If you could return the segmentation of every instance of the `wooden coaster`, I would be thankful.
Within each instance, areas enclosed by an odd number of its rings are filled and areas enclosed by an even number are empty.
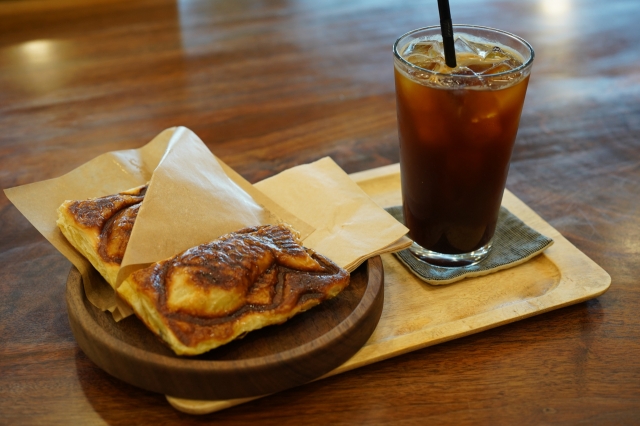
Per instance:
[[[334,369],[349,359],[362,347],[373,332],[381,315],[384,297],[384,283],[382,261],[378,256],[369,260],[351,274],[351,284],[334,299],[325,302],[295,317],[283,324],[250,332],[246,337],[196,357],[178,357],[167,347],[134,316],[116,323],[109,312],[103,312],[93,306],[86,298],[79,272],[72,267],[67,281],[66,296],[69,320],[75,338],[83,352],[104,371],[130,384],[152,391],[183,398],[203,400],[241,398],[273,393],[309,382]]]

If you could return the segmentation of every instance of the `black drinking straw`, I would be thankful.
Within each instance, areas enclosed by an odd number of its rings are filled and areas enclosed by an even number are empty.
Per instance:
[[[456,67],[455,49],[454,44],[452,23],[449,4],[448,0],[438,0],[438,6],[440,18],[441,32],[442,32],[445,60],[446,65],[452,68]]]

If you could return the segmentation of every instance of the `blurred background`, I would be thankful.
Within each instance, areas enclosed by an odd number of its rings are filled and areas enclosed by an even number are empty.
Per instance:
[[[94,142],[100,150],[139,146],[167,127],[183,124],[196,132],[216,154],[235,167],[235,148],[250,140],[253,159],[272,172],[330,154],[349,172],[356,171],[352,163],[379,165],[398,161],[392,73],[391,45],[399,35],[416,27],[438,24],[437,1],[327,0],[143,0],[138,2],[97,0],[25,1],[0,1],[0,17],[9,16],[0,28],[0,126],[18,119],[25,122],[2,135],[3,159],[21,154],[23,141],[36,141],[45,134],[55,158],[69,149],[64,136],[82,132],[84,144],[73,146],[76,162],[64,161],[54,173],[62,173],[98,154]],[[634,1],[616,1],[607,9],[588,7],[596,0],[450,0],[454,22],[493,26],[519,34],[533,44],[537,54],[523,120],[534,119],[536,102],[556,103],[561,116],[566,102],[587,104],[601,96],[619,96],[625,93],[625,81],[616,79],[617,70],[640,66],[637,51],[632,46],[640,37],[631,9],[637,10]],[[276,142],[287,143],[287,158],[274,159],[269,147]],[[521,134],[516,157],[525,155],[528,134]],[[621,52],[612,64],[602,50]],[[266,177],[264,172],[252,172],[251,182]],[[591,36],[589,28],[598,20],[600,32]],[[13,184],[25,183],[18,177],[2,176]],[[564,75],[580,76],[565,85]],[[635,33],[617,31],[618,27],[634,28]],[[584,73],[581,64],[592,62]],[[270,24],[281,21],[277,29]]]

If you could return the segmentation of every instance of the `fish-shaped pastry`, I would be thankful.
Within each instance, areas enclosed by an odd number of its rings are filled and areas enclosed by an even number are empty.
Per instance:
[[[227,343],[251,331],[270,325],[282,323],[293,316],[337,295],[349,284],[350,274],[325,257],[303,247],[299,242],[297,233],[286,224],[247,228],[223,236],[213,241],[189,249],[171,258],[134,272],[118,288],[116,293],[131,306],[138,317],[179,355],[197,355]]]
[[[197,246],[131,274],[116,290],[117,294],[132,307],[136,315],[178,355],[197,355],[227,343],[251,331],[270,325],[282,323],[293,316],[337,295],[349,284],[349,273],[324,256],[302,246],[298,232],[285,223],[246,228],[220,237],[208,243]],[[89,260],[113,288],[133,226],[147,189],[146,185],[113,195],[81,201],[65,201],[58,210],[58,226],[72,245]]]
[[[67,200],[58,209],[58,216],[57,225],[68,241],[86,258],[111,286],[115,288],[117,275],[140,207],[146,193],[148,185],[144,185],[117,194],[80,201]]]

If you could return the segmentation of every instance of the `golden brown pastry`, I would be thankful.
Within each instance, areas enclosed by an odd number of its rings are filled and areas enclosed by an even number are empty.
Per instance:
[[[85,256],[110,285],[114,287],[118,271],[136,218],[147,189],[147,184],[113,195],[81,201],[66,201],[59,207],[57,224],[63,234],[67,239],[81,254]]]
[[[244,229],[221,237],[215,241],[194,247],[178,255],[135,272],[126,279],[117,290],[118,295],[130,304],[138,317],[179,355],[197,355],[224,344],[252,330],[283,322],[295,315],[335,296],[349,284],[349,273],[328,259],[301,246],[296,232],[286,225],[268,225]]]

